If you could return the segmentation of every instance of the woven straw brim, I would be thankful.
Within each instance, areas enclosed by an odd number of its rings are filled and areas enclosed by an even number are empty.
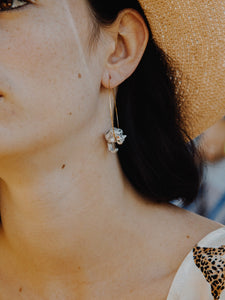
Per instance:
[[[225,115],[225,0],[204,0],[138,0],[143,8],[148,20],[155,41],[168,57],[173,71],[170,78],[175,82],[176,90],[182,115],[188,134],[193,138],[204,131]]]

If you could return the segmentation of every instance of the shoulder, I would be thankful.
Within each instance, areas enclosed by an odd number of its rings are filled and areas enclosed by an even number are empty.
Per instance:
[[[178,214],[182,216],[183,221],[177,218],[176,222],[183,228],[178,234],[178,239],[184,241],[184,244],[177,247],[178,255],[177,268],[175,276],[171,286],[167,300],[176,300],[219,299],[225,299],[220,297],[224,288],[224,280],[223,275],[225,267],[225,260],[222,258],[225,253],[225,229],[222,225],[199,216],[185,211],[180,211]],[[189,238],[186,241],[182,236],[182,230],[187,234]]]
[[[181,244],[186,248],[186,252],[187,251],[193,248],[191,247],[196,244],[208,234],[220,228],[225,226],[221,224],[201,216],[183,209],[177,207],[171,206],[171,211],[172,211],[169,215],[171,222],[172,226],[177,228],[175,233],[175,237],[178,242],[181,241]]]
[[[174,260],[174,270],[177,270],[184,259],[193,248],[200,241],[210,233],[216,230],[224,227],[223,225],[196,214],[188,211],[184,209],[181,209],[176,207],[172,207],[172,213],[168,215],[171,220],[169,225],[171,226],[170,231],[174,233],[171,236],[173,240],[173,243],[169,242],[170,237],[168,237],[168,244],[170,244],[169,248],[171,256]],[[171,253],[176,253],[175,258]]]
[[[225,287],[225,280],[224,276],[225,266],[225,228],[220,228],[208,234],[200,241],[196,244],[186,257],[178,270],[171,286],[167,300],[196,300],[200,299],[209,300],[225,300],[225,295],[224,291]]]

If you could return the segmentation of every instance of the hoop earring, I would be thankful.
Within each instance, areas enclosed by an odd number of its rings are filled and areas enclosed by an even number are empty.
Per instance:
[[[113,96],[115,111],[116,113],[117,127],[114,127],[114,121],[112,109],[111,98],[111,93],[109,93],[109,98],[110,114],[111,118],[112,128],[105,133],[105,138],[107,142],[108,146],[108,150],[112,153],[117,153],[119,149],[115,146],[116,143],[120,145],[122,145],[125,140],[125,138],[128,136],[123,134],[123,130],[119,128],[119,124],[118,113],[116,103],[116,98],[115,93],[113,88],[112,91]],[[110,80],[111,78],[109,76],[109,90],[110,88]]]

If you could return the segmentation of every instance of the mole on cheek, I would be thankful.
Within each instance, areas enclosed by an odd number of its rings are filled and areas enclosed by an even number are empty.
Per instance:
[[[82,78],[82,77],[81,73],[78,73],[78,78]]]
[[[20,287],[19,290],[19,292],[22,292],[22,287]]]
[[[63,164],[61,168],[62,169],[66,168],[65,167],[65,164]]]

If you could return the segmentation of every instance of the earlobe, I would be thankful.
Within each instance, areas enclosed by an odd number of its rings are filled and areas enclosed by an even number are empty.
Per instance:
[[[132,9],[126,9],[120,13],[117,19],[109,30],[109,34],[113,32],[114,51],[108,56],[106,64],[104,70],[102,78],[102,85],[107,88],[109,88],[109,82],[108,78],[111,77],[110,84],[110,88],[116,87],[124,81],[134,72],[138,65],[142,57],[146,47],[148,41],[149,35],[148,29],[146,24],[144,20],[138,12]]]

